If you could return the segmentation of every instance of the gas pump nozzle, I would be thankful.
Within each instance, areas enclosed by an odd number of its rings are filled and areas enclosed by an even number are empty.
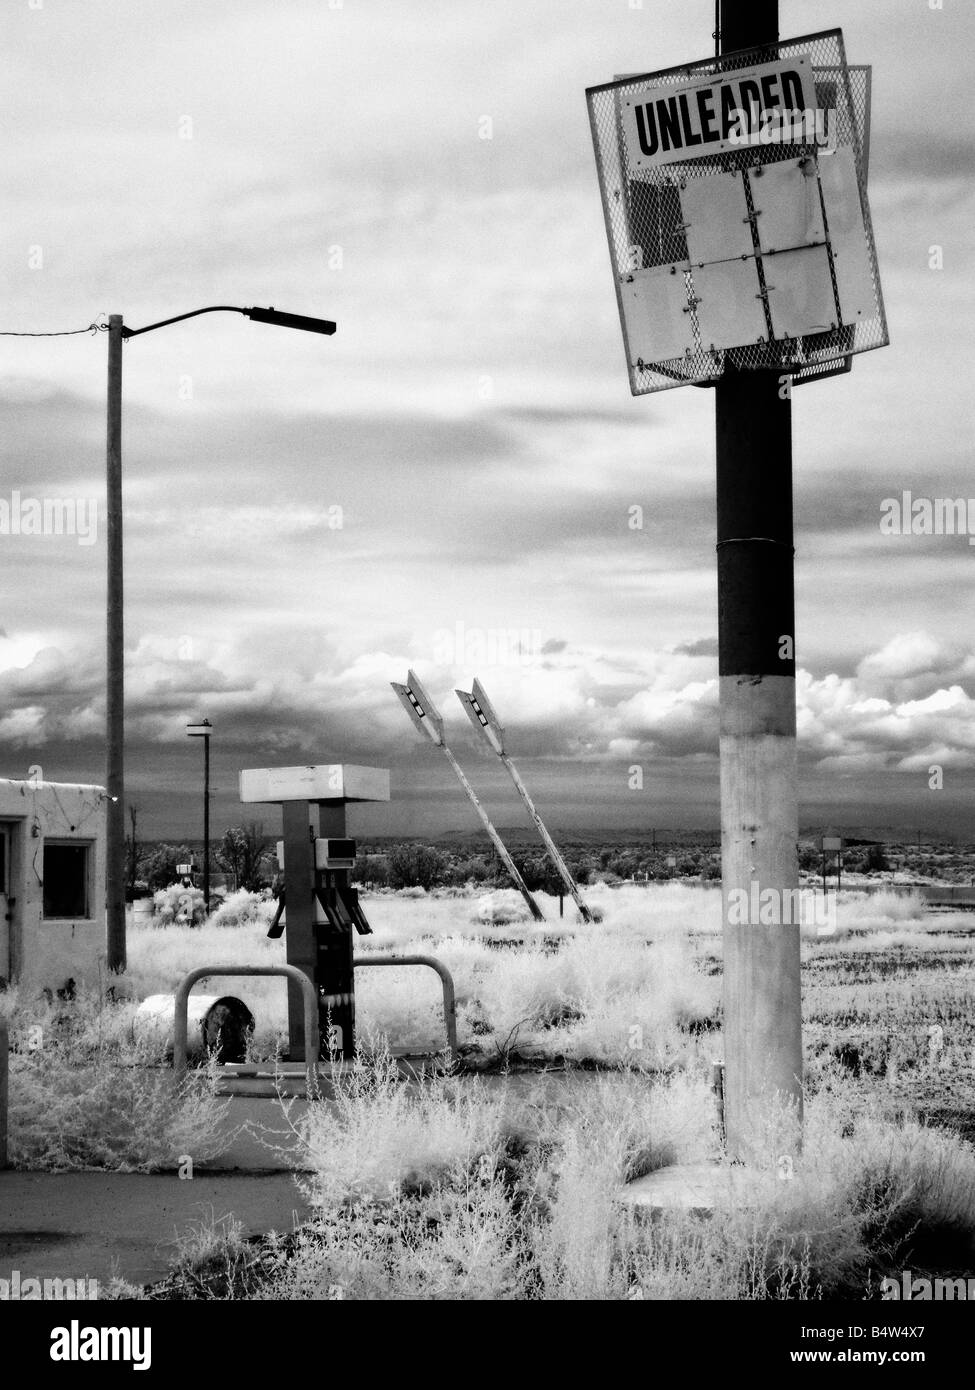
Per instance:
[[[347,885],[337,885],[333,887],[316,886],[315,894],[332,928],[347,930],[353,926],[360,935],[372,934],[372,930],[359,903],[358,891]]]
[[[283,935],[285,924],[283,920],[283,916],[285,909],[285,891],[283,887],[279,890],[277,908],[268,930],[267,937],[272,939],[276,939]]]

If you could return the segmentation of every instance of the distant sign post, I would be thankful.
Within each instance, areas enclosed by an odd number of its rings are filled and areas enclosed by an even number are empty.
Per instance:
[[[689,385],[715,385],[720,741],[724,947],[725,1128],[729,1156],[746,1159],[761,1140],[760,1110],[783,1101],[802,1120],[802,1053],[799,927],[783,911],[798,884],[791,396],[793,385],[849,370],[853,355],[887,344],[888,334],[866,189],[869,81],[853,83],[839,29],[779,41],[777,0],[718,0],[717,54],[678,67],[619,79],[587,90],[589,111],[631,392],[638,395]],[[784,906],[777,923],[742,921],[729,908],[757,885]]]
[[[844,841],[841,837],[825,835],[820,838],[820,846],[822,857],[822,865],[823,887],[825,894],[827,887],[827,875],[828,859],[830,855],[834,855],[837,873],[837,891],[841,887],[842,853],[844,846]]]

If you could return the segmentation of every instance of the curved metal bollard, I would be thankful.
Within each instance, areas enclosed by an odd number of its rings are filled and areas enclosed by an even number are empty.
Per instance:
[[[433,957],[422,955],[408,955],[410,956],[360,957],[354,958],[354,969],[366,966],[388,966],[423,965],[432,969],[440,976],[443,992],[443,1007],[447,1039],[452,1061],[457,1061],[457,1035],[455,993],[452,977],[447,967]]]
[[[301,986],[304,1002],[305,1067],[309,1087],[317,1085],[317,1068],[319,1056],[319,1033],[318,1004],[315,986],[309,977],[297,967],[289,965],[269,966],[234,966],[200,967],[192,971],[180,982],[175,995],[174,1030],[174,1078],[177,1083],[185,1077],[187,1069],[188,998],[193,985],[200,979],[215,976],[284,976]]]

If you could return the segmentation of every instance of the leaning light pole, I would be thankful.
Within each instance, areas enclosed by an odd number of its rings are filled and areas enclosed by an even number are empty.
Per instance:
[[[524,881],[512,858],[456,759],[445,742],[443,719],[412,669],[408,674],[408,683],[404,685],[392,682],[392,686],[415,726],[440,748],[450,764],[479,817],[511,879],[525,900],[534,920],[543,921],[544,915]]]
[[[126,966],[124,776],[124,657],[123,580],[122,459],[121,436],[122,412],[122,345],[125,340],[186,319],[213,312],[239,312],[254,321],[328,335],[335,333],[335,322],[256,307],[208,306],[136,329],[125,327],[122,314],[109,315],[108,326],[107,461],[107,545],[106,788],[108,796],[106,834],[106,897],[108,969],[121,972]]]
[[[583,921],[591,924],[593,916],[566,864],[543,822],[513,763],[504,748],[504,730],[480,683],[474,678],[472,692],[455,691],[475,728],[485,737],[506,768],[542,839],[550,858],[576,904]]]

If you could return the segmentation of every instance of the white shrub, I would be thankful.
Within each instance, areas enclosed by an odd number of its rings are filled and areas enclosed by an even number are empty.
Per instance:
[[[237,927],[254,922],[268,924],[276,911],[277,903],[263,894],[241,889],[226,898],[208,920],[208,925],[216,927]]]
[[[157,926],[168,926],[174,924],[180,926],[201,926],[205,919],[205,900],[202,891],[193,887],[185,887],[180,884],[174,884],[158,891],[153,895],[153,924]]]

